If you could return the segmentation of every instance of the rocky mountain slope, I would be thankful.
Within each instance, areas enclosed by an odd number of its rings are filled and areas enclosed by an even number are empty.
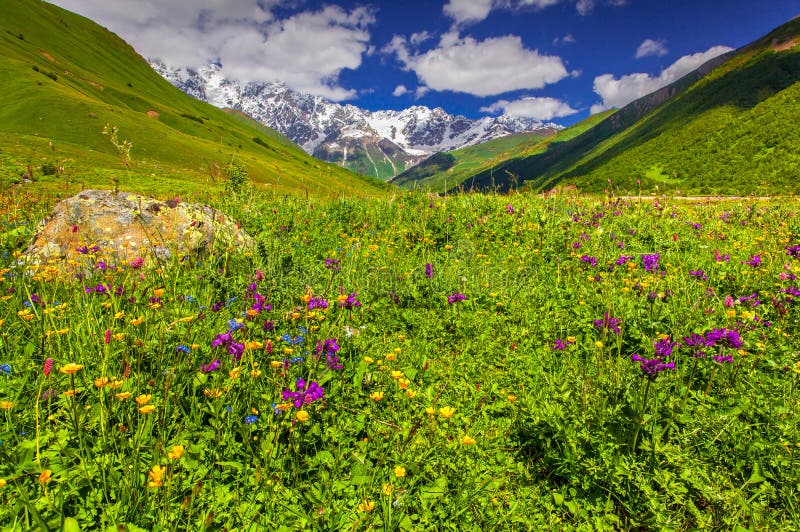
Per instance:
[[[279,82],[242,84],[224,77],[218,64],[195,70],[170,67],[159,61],[150,61],[155,70],[180,89],[194,97],[222,108],[227,108],[246,113],[265,125],[275,129],[299,145],[308,153],[320,159],[339,164],[360,173],[387,180],[435,153],[462,148],[520,132],[535,132],[547,137],[558,131],[560,126],[530,119],[506,116],[482,118],[475,120],[449,114],[442,109],[416,106],[400,111],[366,111],[355,106],[332,103],[320,97],[296,92]]]

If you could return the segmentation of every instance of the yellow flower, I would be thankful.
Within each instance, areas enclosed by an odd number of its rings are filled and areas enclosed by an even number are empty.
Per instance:
[[[364,361],[366,364],[370,364],[374,362],[374,359],[368,356],[366,356],[364,357]]]
[[[250,376],[253,378],[258,378],[261,374],[262,373],[261,370],[257,369],[253,369],[252,371],[251,369]]]
[[[109,384],[109,378],[105,376],[97,377],[94,381],[94,385],[98,388],[102,388]]]
[[[135,398],[135,401],[140,405],[144,405],[148,403],[151,399],[152,396],[149,394],[141,394]]]
[[[192,322],[195,318],[195,316],[191,315],[189,316],[188,316],[178,319],[178,322],[183,323],[188,323]]]
[[[13,403],[9,401],[0,401],[0,408],[2,408],[4,410],[9,410],[13,407]]]
[[[129,398],[133,395],[132,394],[131,392],[123,392],[115,394],[115,397],[120,400],[124,400]]]
[[[439,414],[442,418],[447,419],[451,418],[454,414],[455,413],[455,409],[451,407],[447,406],[446,406],[439,409]]]
[[[260,342],[256,341],[250,341],[245,344],[246,348],[246,349],[251,350],[263,349],[264,348],[264,344]]]
[[[286,347],[284,347],[283,352],[285,355],[289,355],[293,354],[293,349]]]
[[[476,443],[475,439],[468,435],[464,435],[460,440],[462,444],[467,445],[472,445]]]
[[[393,488],[391,484],[385,483],[384,483],[382,487],[382,494],[385,496],[391,496],[393,491]]]
[[[117,388],[121,387],[124,382],[122,379],[118,379],[120,380],[115,380],[108,382],[108,386],[113,389],[117,389]]]
[[[124,339],[125,335],[125,333],[117,333],[113,335],[114,340],[117,341],[121,341]]]
[[[161,467],[160,465],[154,465],[151,470],[148,474],[150,480],[148,482],[148,487],[153,488],[157,488],[163,486],[163,479],[166,473],[166,469]]]
[[[307,421],[310,417],[310,416],[307,411],[303,410],[299,410],[296,414],[295,416],[298,421],[303,422]]]
[[[417,394],[417,392],[413,390],[409,389],[406,389],[405,392],[406,396],[413,399]]]
[[[273,361],[270,361],[270,366],[273,368],[277,369],[282,367],[283,365],[282,361],[275,360],[271,360]]]
[[[398,380],[398,384],[400,388],[404,390],[408,388],[410,384],[410,380],[408,379],[402,378]]]
[[[177,445],[172,447],[172,450],[167,453],[167,457],[171,460],[177,460],[181,458],[185,450],[184,445]]]
[[[129,321],[130,324],[134,326],[137,326],[144,322],[144,318],[140,316],[140,317],[137,318]]]
[[[435,412],[435,408],[431,406],[427,407],[426,406],[425,412],[430,416],[434,416],[436,411]]]
[[[38,480],[40,484],[46,484],[50,482],[51,480],[52,475],[52,471],[48,469],[44,469],[40,474]]]
[[[374,509],[375,505],[375,503],[374,502],[367,499],[365,499],[360,505],[359,503],[358,510],[361,512],[366,512],[364,513],[370,512]]]
[[[595,342],[595,347],[599,349],[602,349],[604,344],[603,343],[603,342],[599,340]]]
[[[78,390],[74,389],[64,391],[62,395],[66,397],[71,397],[77,394],[78,392]]]
[[[516,396],[512,394],[508,394],[507,397],[508,401],[513,403],[514,402],[515,402],[517,398]]]
[[[222,394],[222,390],[215,388],[213,389],[204,389],[204,394],[206,397],[213,398],[219,398]]]
[[[72,375],[80,371],[84,366],[80,364],[72,363],[67,363],[60,368],[60,373]]]
[[[155,289],[154,292],[155,297],[161,297],[164,293],[164,289],[162,288],[158,288],[160,289]]]
[[[382,391],[375,391],[377,392],[372,392],[369,397],[374,401],[376,402],[381,401],[384,397],[384,392]]]
[[[406,469],[403,467],[399,465],[395,467],[393,471],[396,478],[402,478],[406,476]]]
[[[398,380],[402,378],[404,376],[402,371],[397,370],[393,370],[390,375],[392,379]]]
[[[143,406],[139,408],[139,412],[143,414],[149,414],[155,411],[156,407],[155,405],[149,404]]]
[[[114,318],[118,320],[124,318],[125,314],[125,312],[124,311],[120,311],[116,313],[115,314]]]
[[[236,380],[240,375],[241,373],[241,367],[237,367],[229,371],[229,378]]]

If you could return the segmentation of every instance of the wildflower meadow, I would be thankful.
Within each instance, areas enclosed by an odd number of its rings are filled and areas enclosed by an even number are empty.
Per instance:
[[[17,192],[2,195],[0,207],[0,526],[13,530],[285,530],[800,529],[800,449],[798,387],[800,376],[800,221],[797,201],[647,199],[573,195],[431,195],[403,192],[387,198],[321,200],[249,191],[199,198],[237,219],[258,243],[253,252],[222,248],[212,255],[157,258],[145,249],[134,259],[118,260],[77,225],[74,230],[76,258],[34,264],[23,255],[27,241],[55,199]]]

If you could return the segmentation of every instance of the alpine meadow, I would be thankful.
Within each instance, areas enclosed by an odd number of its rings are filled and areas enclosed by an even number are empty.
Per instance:
[[[411,161],[413,135],[397,131],[391,154],[374,131],[349,165],[315,159],[312,150],[235,107],[222,110],[175,88],[118,35],[79,15],[39,0],[0,0],[0,529],[17,531],[138,530],[800,530],[800,203],[797,199],[800,152],[800,19],[793,19],[749,44],[724,53],[650,94],[560,127],[529,118],[530,131],[496,130],[494,121],[450,115],[439,124],[457,147]],[[356,144],[353,126],[326,126],[325,153]],[[483,136],[467,136],[467,123]]]

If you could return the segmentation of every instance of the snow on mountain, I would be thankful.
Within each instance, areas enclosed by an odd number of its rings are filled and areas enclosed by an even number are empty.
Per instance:
[[[415,106],[399,111],[366,111],[355,106],[332,103],[320,97],[297,92],[278,82],[242,84],[224,77],[219,66],[214,64],[196,70],[170,67],[159,61],[150,61],[153,68],[171,83],[190,95],[219,107],[242,111],[265,125],[278,131],[316,157],[383,179],[388,179],[435,153],[469,146],[514,133],[538,131],[553,132],[562,127],[530,119],[506,116],[482,118],[475,120],[449,114],[442,109]]]

